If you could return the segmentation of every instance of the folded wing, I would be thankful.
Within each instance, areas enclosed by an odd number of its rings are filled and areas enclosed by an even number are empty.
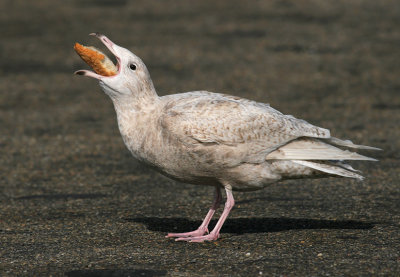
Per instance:
[[[188,143],[218,144],[231,145],[246,144],[250,154],[257,150],[261,155],[265,155],[279,147],[299,137],[330,138],[330,134],[329,130],[315,126],[303,120],[296,119],[292,116],[282,114],[268,105],[233,96],[204,92],[193,92],[175,97],[171,96],[165,106],[161,124],[165,132],[179,139]]]

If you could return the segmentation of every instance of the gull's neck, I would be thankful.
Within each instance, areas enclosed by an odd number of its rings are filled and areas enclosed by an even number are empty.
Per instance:
[[[141,92],[137,94],[127,95],[109,95],[112,101],[117,112],[121,112],[125,113],[132,112],[144,112],[149,109],[150,109],[160,101],[160,99],[155,90],[150,90],[145,92]]]
[[[114,105],[117,116],[118,123],[121,134],[123,135],[127,132],[131,132],[133,128],[139,129],[142,127],[144,119],[145,118],[154,113],[154,111],[158,105],[160,99],[154,89],[145,93],[141,92],[140,94],[122,95],[110,96]]]
[[[157,94],[155,88],[137,93],[133,93],[129,95],[109,95],[113,102],[117,117],[119,129],[126,145],[130,148],[129,146],[132,142],[127,141],[127,137],[135,137],[135,140],[140,141],[144,135],[146,128],[148,128],[149,118],[153,117],[158,109],[157,108],[160,102],[160,98]]]
[[[140,150],[140,148],[145,142],[149,140],[149,136],[151,137],[152,131],[155,127],[155,123],[157,116],[158,107],[160,102],[160,99],[154,91],[154,94],[146,97],[136,97],[128,96],[112,97],[112,99],[117,116],[118,125],[121,135],[126,146],[137,159],[145,161],[148,159],[145,152]]]

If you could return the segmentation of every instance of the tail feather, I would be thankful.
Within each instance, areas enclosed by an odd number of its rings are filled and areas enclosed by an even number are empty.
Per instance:
[[[357,170],[353,168],[353,167],[348,164],[347,164],[340,162],[336,162],[335,165],[336,165],[343,168],[353,172],[362,172],[359,170]]]
[[[358,179],[363,181],[364,177],[354,172],[340,166],[333,165],[325,163],[320,163],[308,161],[300,160],[294,160],[291,162],[298,164],[315,169],[316,170],[324,172],[328,174],[341,176],[344,177],[353,178]]]

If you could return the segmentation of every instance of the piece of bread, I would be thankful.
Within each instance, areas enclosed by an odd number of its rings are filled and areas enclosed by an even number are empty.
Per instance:
[[[98,74],[104,76],[113,76],[117,74],[118,70],[112,61],[103,53],[99,50],[94,47],[90,46],[84,46],[78,43],[75,43],[74,49],[81,58]]]

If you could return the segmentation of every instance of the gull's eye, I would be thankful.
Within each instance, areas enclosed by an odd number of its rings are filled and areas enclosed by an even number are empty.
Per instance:
[[[129,65],[129,68],[134,71],[135,69],[136,71],[136,67],[137,68],[135,64],[134,65],[133,63]]]

